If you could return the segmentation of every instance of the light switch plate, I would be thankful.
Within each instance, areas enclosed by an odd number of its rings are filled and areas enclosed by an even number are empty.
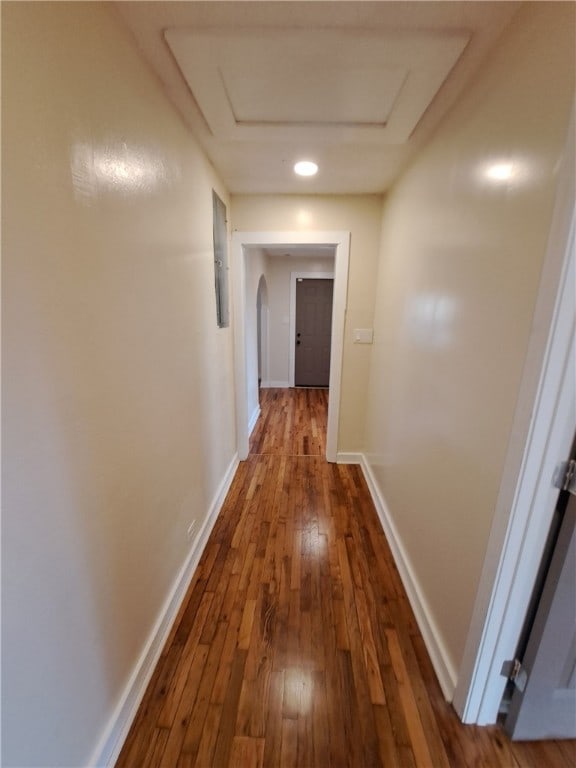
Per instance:
[[[369,329],[354,329],[354,343],[367,344],[373,344],[373,329]]]

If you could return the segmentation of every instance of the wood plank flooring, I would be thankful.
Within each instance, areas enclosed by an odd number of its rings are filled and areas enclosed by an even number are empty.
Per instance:
[[[256,424],[250,439],[250,454],[309,455],[326,456],[326,441],[328,390],[315,388],[297,388],[287,389],[271,388],[260,390],[260,399],[261,415]]]
[[[326,463],[324,457],[327,392],[322,390],[262,390],[262,413],[251,440],[251,455],[240,466],[119,759],[116,768],[292,768],[370,768],[572,768],[576,763],[575,742],[511,743],[499,728],[463,727],[449,704],[445,703],[359,467]]]

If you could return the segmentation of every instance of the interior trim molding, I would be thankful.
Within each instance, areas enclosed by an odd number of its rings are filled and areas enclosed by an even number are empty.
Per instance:
[[[248,433],[250,436],[252,432],[260,415],[261,411],[259,404],[254,410],[249,420],[248,425]]]
[[[147,640],[97,746],[87,764],[91,768],[113,768],[126,738],[182,603],[225,499],[239,464],[237,452],[232,459],[219,486],[205,519],[192,545],[184,563],[174,580]]]
[[[341,464],[362,464],[362,454],[357,452],[338,452],[336,458],[336,463]]]
[[[457,673],[436,625],[407,553],[399,535],[388,507],[365,455],[360,453],[360,464],[396,565],[427,649],[444,696],[447,702],[452,701],[457,682]]]
[[[270,380],[265,382],[263,380],[261,383],[261,388],[290,388],[290,382],[288,381],[274,380]]]

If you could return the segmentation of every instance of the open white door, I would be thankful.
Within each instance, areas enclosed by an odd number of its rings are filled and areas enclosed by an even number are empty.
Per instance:
[[[549,564],[546,570],[533,621],[521,663],[521,673],[517,677],[504,727],[513,740],[560,739],[576,738],[576,485],[571,492],[562,491],[558,505],[559,529],[555,536]]]

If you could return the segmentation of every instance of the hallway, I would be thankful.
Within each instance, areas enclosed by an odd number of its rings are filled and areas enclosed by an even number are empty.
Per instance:
[[[484,768],[567,768],[574,764],[574,743],[553,742],[511,745],[498,728],[464,727],[443,698],[362,475],[358,466],[330,464],[322,457],[327,401],[327,390],[261,390],[262,413],[252,435],[250,457],[241,464],[119,760],[116,768],[217,768],[245,766],[351,767]]]
[[[439,690],[470,723],[495,724],[503,687],[502,663],[515,654],[551,517],[545,460],[523,461],[535,441],[566,459],[574,434],[576,414],[531,428],[540,401],[552,412],[557,382],[539,388],[543,368],[570,370],[572,351],[550,356],[547,341],[557,324],[556,300],[570,283],[574,174],[574,68],[576,5],[564,2],[248,2],[2,2],[2,275],[3,281],[2,650],[1,764],[15,768],[113,768],[140,702],[147,697],[119,765],[330,765],[566,766],[567,745],[506,746],[496,730],[461,729]],[[322,392],[296,393],[302,404],[284,401],[287,391],[265,391],[283,416],[264,415],[248,440],[258,413],[258,383],[288,389],[292,380],[294,278],[333,271],[339,304],[326,450],[333,464],[324,462]],[[214,244],[214,199],[226,206],[229,284],[226,291]],[[439,689],[390,556],[390,546],[431,653]],[[314,177],[299,177],[293,166],[305,157],[319,165]],[[267,287],[258,325],[258,287],[263,277]],[[227,326],[220,311],[227,299],[231,311]]]

